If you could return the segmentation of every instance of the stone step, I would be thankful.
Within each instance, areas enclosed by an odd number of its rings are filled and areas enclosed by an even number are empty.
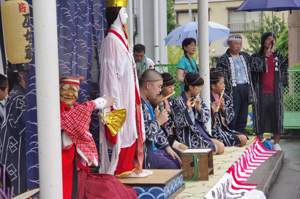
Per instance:
[[[283,164],[284,158],[284,151],[277,151],[276,153],[265,161],[256,169],[254,171],[251,175],[247,180],[246,183],[249,183],[258,184],[256,189],[263,191],[265,195],[269,195],[268,194],[272,185],[275,181],[280,170]]]

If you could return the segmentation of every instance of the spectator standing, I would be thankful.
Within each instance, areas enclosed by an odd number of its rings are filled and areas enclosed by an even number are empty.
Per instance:
[[[184,83],[184,78],[187,73],[192,72],[199,73],[196,63],[196,60],[192,57],[195,52],[196,48],[196,40],[193,38],[187,38],[182,41],[182,48],[184,52],[184,56],[180,59],[178,63],[177,76],[177,81],[180,82],[181,91],[183,92],[184,91],[185,81]]]
[[[234,130],[238,132],[243,133],[247,123],[248,111],[248,105],[257,102],[253,87],[251,75],[253,73],[260,73],[265,72],[266,67],[265,62],[265,58],[263,55],[255,57],[251,57],[248,53],[241,51],[242,45],[242,37],[239,35],[232,35],[227,38],[222,44],[229,47],[225,54],[220,57],[217,62],[216,70],[223,73],[225,77],[225,92],[233,101],[234,118],[228,125],[229,129]],[[271,52],[267,52],[267,56],[270,56]]]
[[[283,87],[288,85],[287,70],[288,65],[286,57],[278,51],[274,52],[274,47],[276,43],[276,36],[270,32],[267,32],[262,35],[261,40],[261,47],[259,52],[253,54],[252,57],[255,58],[264,56],[266,64],[266,71],[263,73],[255,73],[252,75],[254,90],[258,99],[258,103],[253,106],[254,123],[253,128],[258,137],[260,137],[266,132],[270,132],[274,134],[274,150],[281,150],[279,143],[280,137],[284,130],[283,125]]]

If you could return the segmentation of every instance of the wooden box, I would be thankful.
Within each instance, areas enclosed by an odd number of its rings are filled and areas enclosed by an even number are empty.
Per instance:
[[[214,174],[213,161],[212,149],[210,148],[195,148],[191,149],[188,149],[182,153],[181,157],[182,161],[182,167],[185,171],[183,175],[183,180],[192,180],[190,179],[197,180],[205,181],[209,180],[209,176],[210,174]],[[195,157],[196,159],[196,164],[197,162],[196,171],[196,176],[195,173]]]

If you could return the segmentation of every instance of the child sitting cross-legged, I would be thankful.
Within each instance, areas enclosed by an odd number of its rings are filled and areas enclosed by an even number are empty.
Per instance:
[[[227,125],[231,122],[234,116],[233,104],[231,98],[224,93],[223,95],[221,94],[225,87],[224,80],[224,76],[222,73],[218,72],[212,67],[210,74],[211,99],[211,119],[212,133],[213,137],[221,142],[226,146],[243,146],[247,143],[247,138],[242,132],[238,132],[234,130],[229,129]]]
[[[148,69],[142,75],[139,80],[140,92],[141,99],[144,119],[145,128],[146,140],[144,144],[144,161],[143,165],[144,169],[181,169],[181,161],[178,155],[172,150],[170,146],[167,138],[164,132],[161,127],[164,124],[169,120],[169,116],[167,111],[165,109],[161,111],[157,110],[153,111],[152,107],[148,100],[151,99],[155,99],[157,95],[161,92],[161,88],[163,85],[163,80],[161,76],[158,72],[154,70]]]

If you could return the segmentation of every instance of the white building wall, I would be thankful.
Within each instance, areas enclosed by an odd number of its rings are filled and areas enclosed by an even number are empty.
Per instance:
[[[154,27],[154,0],[128,0],[128,9],[132,9],[132,16],[129,16],[128,23],[129,34],[131,43],[134,44],[140,43],[146,46],[146,55],[151,59],[158,65],[158,60],[163,64],[167,64],[168,62],[167,46],[165,46],[164,39],[167,35],[167,27],[166,0],[158,0],[158,27]],[[159,42],[158,49],[159,47],[159,53],[158,58],[155,59],[154,47],[154,40],[155,30],[158,30]],[[135,14],[138,19],[138,34],[134,40],[133,37],[135,30]],[[132,23],[132,32],[129,31]],[[132,3],[132,7],[129,7],[131,3]],[[129,10],[126,11],[130,14]]]

